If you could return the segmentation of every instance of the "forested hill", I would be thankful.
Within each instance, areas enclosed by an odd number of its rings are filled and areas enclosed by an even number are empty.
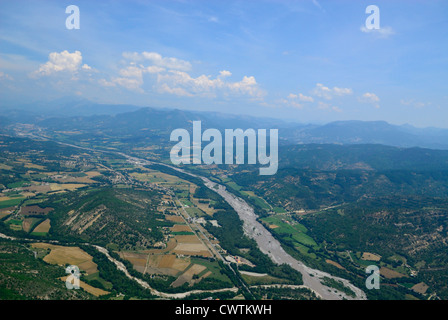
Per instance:
[[[412,170],[419,171],[448,170],[448,151],[444,150],[435,150],[423,148],[401,148],[374,144],[364,145],[359,144],[353,145],[317,144],[310,144],[306,145],[292,145],[280,147],[279,152],[279,168],[294,168],[324,170],[355,169],[370,170]]]

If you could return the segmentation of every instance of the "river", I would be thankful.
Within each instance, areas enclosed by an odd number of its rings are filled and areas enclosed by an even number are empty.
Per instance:
[[[260,250],[271,258],[272,261],[278,264],[287,264],[302,274],[304,285],[314,292],[321,298],[325,300],[340,300],[344,299],[353,300],[367,300],[366,295],[362,290],[352,284],[347,280],[319,270],[313,269],[307,266],[293,257],[285,251],[278,240],[259,222],[253,208],[242,199],[227,191],[225,187],[212,181],[207,178],[193,174],[182,169],[165,164],[162,165],[191,176],[202,179],[207,187],[220,195],[237,213],[239,217],[243,222],[243,228],[246,235],[255,240]],[[324,276],[341,282],[355,293],[355,297],[349,296],[342,292],[324,285],[321,282]],[[151,164],[146,160],[128,156],[121,154],[133,161],[139,160],[144,163]]]

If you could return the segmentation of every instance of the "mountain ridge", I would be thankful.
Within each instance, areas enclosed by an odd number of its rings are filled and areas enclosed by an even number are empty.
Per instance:
[[[119,105],[99,104],[83,99],[64,100],[58,99],[43,108],[42,103],[36,104],[32,110],[26,109],[9,109],[3,112],[1,124],[2,128],[13,123],[29,123],[54,130],[66,130],[80,127],[102,129],[112,134],[117,133],[134,133],[138,131],[147,130],[165,131],[180,128],[191,129],[193,121],[202,121],[202,128],[230,129],[279,129],[280,144],[374,144],[378,144],[409,148],[414,147],[448,150],[448,129],[430,127],[426,128],[418,128],[408,124],[404,125],[396,125],[383,121],[372,121],[352,120],[336,121],[323,124],[307,124],[270,118],[263,118],[254,116],[229,114],[218,112],[193,111],[171,108],[140,107],[131,105]]]

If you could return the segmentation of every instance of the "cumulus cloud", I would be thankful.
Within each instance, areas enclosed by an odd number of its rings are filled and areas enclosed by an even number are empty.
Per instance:
[[[380,108],[379,103],[380,99],[379,98],[376,94],[368,92],[366,92],[358,99],[359,101],[364,103],[368,103],[372,104],[375,108]]]
[[[227,71],[221,71],[219,76],[213,79],[211,76],[201,75],[195,78],[184,72],[171,70],[170,72],[163,74],[159,74],[157,78],[158,91],[161,93],[166,93],[184,96],[196,96],[215,97],[219,95],[228,96],[228,95],[249,96],[250,98],[259,99],[264,95],[263,91],[259,88],[254,76],[247,77],[245,75],[241,81],[235,82],[226,81],[222,78],[229,77],[231,73]]]
[[[126,52],[122,54],[124,58],[135,62],[139,62],[148,61],[151,65],[163,68],[174,70],[187,71],[191,70],[192,66],[190,62],[172,57],[164,57],[160,54],[155,52],[144,52],[140,53],[134,52],[133,53],[129,52]]]
[[[233,74],[229,71],[225,70],[221,71],[220,72],[220,77],[222,77],[222,78],[231,76]]]
[[[166,70],[165,68],[156,66],[149,66],[143,69],[146,69],[143,71],[151,74],[156,74],[162,72]]]
[[[117,85],[124,87],[124,88],[142,93],[144,90],[140,87],[144,84],[143,76],[145,73],[152,74],[156,74],[165,71],[165,69],[160,67],[154,66],[150,66],[146,67],[142,65],[137,65],[133,63],[119,70],[119,76],[113,77],[109,82],[105,79],[101,79],[97,82],[101,85],[105,87],[111,87]]]
[[[367,100],[371,102],[379,102],[379,100],[380,100],[376,94],[367,92],[368,93],[364,93],[362,97]]]
[[[300,102],[314,102],[314,99],[310,96],[306,96],[301,93],[296,94],[292,93],[290,93],[287,97],[286,99],[282,99],[281,98],[280,103],[285,105],[288,106],[300,109],[301,109],[305,106]]]
[[[310,96],[306,96],[300,93],[299,93],[298,97],[300,101],[307,102],[314,102],[314,99]]]
[[[147,81],[151,84],[152,89],[161,94],[168,94],[187,97],[193,97],[193,96],[214,98],[215,97],[244,96],[251,99],[260,100],[263,98],[264,94],[253,76],[245,76],[239,81],[232,81],[229,79],[233,74],[227,70],[221,70],[217,76],[201,75],[195,77],[190,74],[192,67],[190,62],[172,57],[164,57],[160,54],[155,52],[124,52],[123,56],[127,65],[120,69],[117,76],[113,77],[110,80],[102,79],[97,83],[105,87],[110,87],[116,85],[138,92],[144,92],[143,88],[147,88],[145,85]],[[154,76],[145,78],[145,74]]]
[[[315,96],[329,100],[333,99],[335,97],[333,96],[338,96],[351,95],[354,91],[350,88],[343,88],[335,87],[331,88],[327,87],[320,83],[317,83],[316,86],[312,92]]]
[[[31,75],[33,77],[49,76],[55,74],[63,72],[67,72],[72,74],[76,74],[80,70],[91,70],[91,67],[86,64],[82,65],[82,55],[80,51],[76,51],[71,53],[66,50],[59,53],[57,52],[53,52],[49,54],[49,59],[45,64],[41,64],[38,70],[34,71]]]
[[[121,76],[125,77],[138,78],[142,78],[142,77],[144,70],[143,68],[131,65],[132,66],[129,66],[120,70],[119,73]]]

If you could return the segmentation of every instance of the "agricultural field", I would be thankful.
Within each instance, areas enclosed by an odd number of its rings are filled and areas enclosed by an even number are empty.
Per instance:
[[[75,265],[77,266],[88,275],[93,274],[98,272],[97,265],[92,261],[92,257],[84,251],[78,247],[69,247],[50,244],[44,243],[33,243],[30,247],[43,250],[50,250],[50,253],[43,258],[44,261],[51,264],[62,265],[60,266],[69,265]]]
[[[81,287],[82,289],[96,297],[105,296],[103,295],[108,295],[110,292],[104,290],[99,288],[96,288],[88,284],[81,280],[79,282],[80,289]],[[69,276],[64,276],[59,279],[65,283],[68,277]]]
[[[242,273],[242,278],[245,280],[248,285],[263,285],[278,284],[287,283],[287,281],[286,280],[275,277],[265,274],[259,274],[251,272],[240,271],[241,275]]]
[[[309,248],[317,248],[318,246],[316,242],[309,236],[307,235],[307,231],[306,227],[292,219],[289,216],[281,214],[282,215],[276,215],[270,216],[266,218],[261,219],[262,222],[276,234],[280,236],[293,242],[295,246],[305,246]]]
[[[19,209],[14,207],[2,210],[3,214],[0,214],[0,219],[1,217],[5,218],[4,222],[12,230],[18,231],[23,230],[24,232],[32,234],[38,236],[45,236],[49,231],[51,227],[51,223],[46,215],[54,209],[49,207],[42,207],[35,205],[29,206],[23,206]],[[11,215],[18,210],[17,215]]]
[[[38,218],[25,218],[23,221],[22,225],[23,231],[24,231],[28,233],[38,224],[41,223],[42,219]]]
[[[35,235],[44,236],[49,232],[51,227],[51,223],[50,219],[46,219],[34,228],[33,232],[31,234]]]
[[[374,253],[364,252],[362,255],[361,259],[363,260],[374,261],[379,261],[381,260],[381,256],[380,255],[372,254]]]
[[[177,288],[186,284],[189,288],[199,283],[204,279],[209,277],[227,284],[231,285],[229,279],[220,272],[221,268],[216,261],[212,261],[202,258],[185,255],[175,254],[167,252],[163,253],[159,253],[149,252],[150,253],[126,252],[117,252],[121,258],[130,262],[135,270],[150,277],[165,276],[170,276],[172,280],[167,285],[173,288]]]

